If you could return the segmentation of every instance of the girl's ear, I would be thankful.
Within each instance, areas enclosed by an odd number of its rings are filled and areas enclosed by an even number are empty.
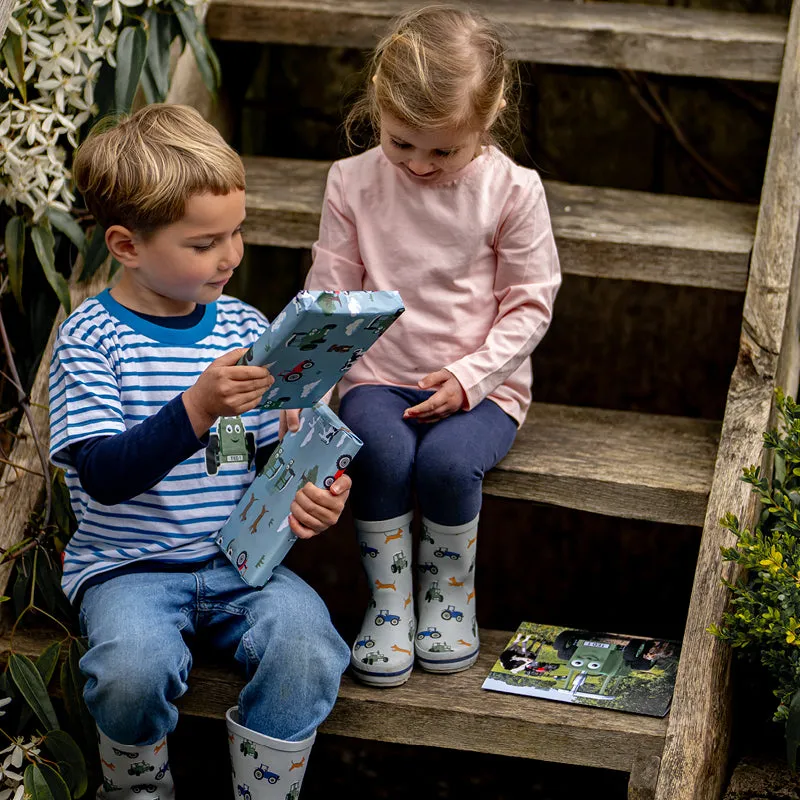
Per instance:
[[[123,226],[119,225],[112,225],[106,230],[105,237],[106,244],[111,255],[123,266],[127,268],[136,268],[138,265],[138,257],[137,246],[132,232]]]

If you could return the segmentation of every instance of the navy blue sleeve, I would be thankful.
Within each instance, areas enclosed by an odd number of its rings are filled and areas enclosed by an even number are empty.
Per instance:
[[[173,468],[207,444],[207,435],[201,440],[196,437],[182,401],[182,395],[178,395],[155,414],[127,431],[110,436],[85,439],[70,446],[70,452],[83,488],[95,500],[105,505],[112,505],[124,502],[152,488]]]

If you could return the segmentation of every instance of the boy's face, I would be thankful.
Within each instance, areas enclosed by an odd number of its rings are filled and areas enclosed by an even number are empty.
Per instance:
[[[184,215],[179,221],[159,229],[145,240],[133,233],[122,258],[115,253],[125,268],[123,276],[113,293],[118,301],[136,310],[159,315],[176,315],[190,313],[197,303],[207,304],[219,298],[243,256],[242,225],[245,218],[245,191],[236,190],[224,195],[205,193],[192,196],[187,201]]]

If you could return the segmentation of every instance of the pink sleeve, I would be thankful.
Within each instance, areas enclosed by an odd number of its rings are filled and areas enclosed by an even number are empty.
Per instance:
[[[544,336],[550,324],[555,297],[561,282],[559,262],[543,188],[538,175],[534,174],[528,185],[520,188],[516,197],[510,198],[501,216],[495,239],[497,262],[494,291],[498,304],[497,314],[486,340],[480,349],[445,367],[459,380],[466,394],[465,410],[473,408],[509,377],[532,352]]]
[[[349,207],[345,200],[341,167],[335,162],[329,170],[322,210],[318,240],[312,247],[313,262],[305,281],[305,288],[309,290],[361,290],[363,285],[364,268],[359,251],[357,230]]]

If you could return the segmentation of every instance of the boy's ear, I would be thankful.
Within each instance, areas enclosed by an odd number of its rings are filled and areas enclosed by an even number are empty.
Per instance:
[[[137,247],[133,232],[121,225],[112,225],[106,230],[105,237],[106,244],[111,255],[123,266],[129,268],[134,268],[138,266],[138,254]]]

